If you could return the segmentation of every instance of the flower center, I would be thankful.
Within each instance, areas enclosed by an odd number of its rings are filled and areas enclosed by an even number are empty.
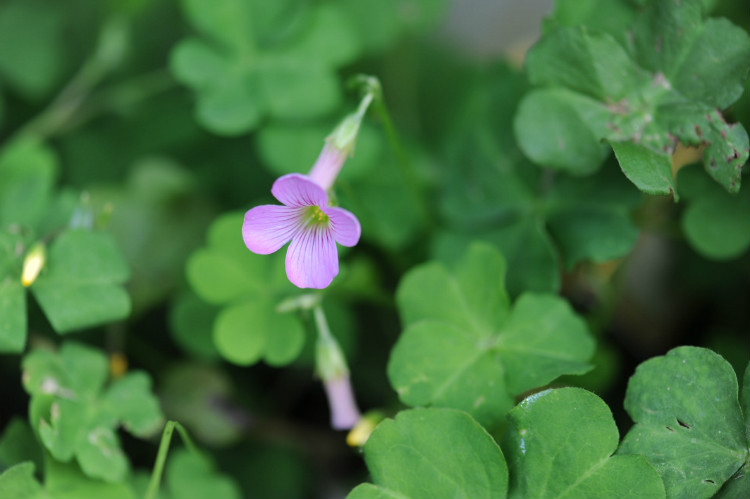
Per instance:
[[[305,218],[308,226],[327,226],[330,219],[318,206],[308,206],[305,212]]]

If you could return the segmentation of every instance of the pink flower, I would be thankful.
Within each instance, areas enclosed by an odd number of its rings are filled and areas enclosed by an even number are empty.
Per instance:
[[[258,254],[269,254],[275,252],[291,240],[286,256],[286,270],[289,280],[298,287],[322,289],[328,286],[339,271],[336,243],[349,247],[356,245],[361,235],[361,225],[352,213],[341,208],[328,206],[328,198],[325,189],[303,174],[289,174],[276,179],[270,192],[282,205],[263,205],[251,209],[245,215],[242,232],[244,241],[249,250]]]

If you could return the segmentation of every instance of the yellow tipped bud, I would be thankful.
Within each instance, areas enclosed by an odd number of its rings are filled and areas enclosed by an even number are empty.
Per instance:
[[[380,421],[384,418],[383,414],[378,411],[371,411],[362,416],[354,427],[350,431],[347,435],[346,442],[350,447],[360,447],[364,446],[372,432]]]
[[[32,247],[26,255],[23,266],[22,278],[21,281],[24,287],[28,287],[33,284],[44,266],[46,261],[46,251],[43,243],[39,242]]]

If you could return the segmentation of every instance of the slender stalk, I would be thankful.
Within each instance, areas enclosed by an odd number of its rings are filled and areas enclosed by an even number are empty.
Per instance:
[[[190,452],[200,455],[200,452],[192,441],[187,432],[181,424],[175,421],[166,421],[151,478],[144,499],[153,499],[157,495],[160,488],[163,473],[173,433],[176,429],[184,443]]]
[[[383,97],[382,88],[379,81],[375,77],[360,76],[359,82],[369,87],[368,92],[374,95],[373,105],[374,109],[381,121],[388,141],[393,151],[403,179],[407,188],[412,194],[417,201],[422,218],[430,225],[434,225],[434,221],[427,207],[427,202],[418,181],[417,176],[412,163],[399,137]]]

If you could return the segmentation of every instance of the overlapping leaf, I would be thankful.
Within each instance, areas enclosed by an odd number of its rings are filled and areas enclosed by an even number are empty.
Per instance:
[[[39,349],[33,351],[23,359],[23,385],[31,396],[30,415],[31,425],[48,451],[59,461],[68,462],[74,457],[86,475],[108,481],[123,480],[128,470],[128,461],[120,446],[115,430],[121,425],[129,432],[137,436],[149,436],[160,428],[162,420],[158,402],[151,392],[151,381],[146,373],[135,371],[107,383],[108,363],[106,356],[97,350],[75,343],[64,343],[59,352]]]
[[[678,185],[687,201],[687,206],[680,221],[684,233],[692,247],[706,257],[721,260],[735,258],[747,251],[750,246],[750,224],[747,217],[750,212],[750,188],[733,195],[725,192],[712,183],[694,166],[681,168],[678,174]]]
[[[124,318],[130,312],[130,298],[122,286],[129,276],[129,271],[122,255],[110,235],[104,232],[89,230],[91,223],[79,224],[88,228],[67,229],[72,222],[73,207],[78,203],[65,193],[54,196],[53,187],[58,167],[56,157],[51,149],[35,139],[22,138],[11,142],[0,152],[0,294],[3,298],[0,302],[0,351],[21,352],[26,342],[26,294],[21,282],[24,258],[32,246],[41,238],[48,247],[42,271],[32,285],[31,290],[55,330],[62,333]]]
[[[577,388],[560,388],[537,393],[525,399],[508,414],[508,429],[503,442],[503,449],[507,456],[510,477],[509,498],[530,499],[555,499],[559,498],[594,499],[605,497],[628,499],[665,498],[664,486],[659,476],[642,456],[614,455],[619,439],[617,427],[608,406],[593,393]]]
[[[738,384],[733,368],[719,355],[709,350],[696,347],[679,347],[662,356],[651,359],[641,364],[629,382],[625,400],[625,407],[635,424],[626,436],[619,451],[622,454],[641,454],[654,466],[664,481],[668,497],[697,499],[712,497],[728,481],[730,487],[744,485],[730,483],[746,474],[741,469],[748,461],[750,443],[747,432],[749,414],[743,414],[738,401]],[[747,395],[743,395],[743,403],[747,404]]]
[[[276,312],[276,307],[286,296],[297,294],[296,288],[291,285],[285,275],[283,251],[272,256],[252,254],[243,244],[241,231],[243,220],[243,213],[231,213],[219,217],[212,225],[209,230],[207,247],[194,252],[189,259],[187,267],[187,277],[196,293],[206,302],[223,307],[219,312],[213,325],[213,336],[216,347],[221,355],[228,360],[237,364],[248,365],[263,359],[272,365],[282,365],[293,361],[299,354],[304,344],[304,332],[301,322],[291,313]]]
[[[445,145],[446,170],[440,207],[449,229],[439,234],[433,245],[433,254],[443,261],[455,261],[472,239],[483,239],[495,244],[509,261],[507,285],[512,296],[527,291],[557,291],[560,286],[560,258],[568,269],[581,261],[590,260],[600,262],[621,257],[629,252],[638,237],[638,231],[629,214],[640,198],[620,175],[607,169],[587,178],[577,178],[540,171],[523,158],[512,136],[511,118],[526,86],[522,78],[511,69],[502,67],[490,72],[478,74],[472,84],[444,95],[444,100],[454,95],[461,95],[461,106],[445,120],[450,127],[440,139]]]
[[[203,37],[185,39],[176,46],[172,54],[171,67],[177,79],[194,90],[198,96],[197,118],[206,128],[218,133],[230,135],[242,133],[254,128],[267,113],[280,118],[307,118],[320,116],[330,111],[340,103],[341,95],[335,72],[337,67],[354,59],[359,54],[359,40],[342,11],[333,3],[310,4],[287,1],[271,2],[232,0],[183,0],[183,9],[190,22]]]
[[[400,283],[397,293],[397,300],[405,329],[391,354],[388,366],[389,379],[403,402],[413,406],[430,405],[463,409],[487,426],[498,423],[513,404],[513,397],[525,391],[548,383],[563,374],[581,374],[590,368],[588,361],[593,353],[594,344],[582,320],[576,316],[565,301],[556,296],[530,293],[524,294],[511,306],[504,288],[505,262],[498,252],[484,243],[471,246],[454,270],[449,272],[442,264],[432,262],[411,270]]]
[[[602,29],[601,16],[572,16],[581,22],[591,22],[594,30],[582,25],[572,26],[564,8],[556,13],[563,17],[559,22],[549,21],[548,26],[554,25],[528,54],[526,66],[531,82],[539,87],[524,98],[515,119],[516,135],[524,152],[538,164],[579,174],[587,174],[598,169],[607,153],[599,143],[603,138],[612,143],[625,175],[646,193],[673,194],[674,186],[668,166],[677,141],[690,145],[704,145],[704,163],[710,176],[730,192],[739,191],[741,168],[748,158],[748,135],[740,124],[726,124],[720,112],[734,102],[742,92],[750,57],[750,36],[725,19],[702,19],[701,0],[690,0],[685,2],[650,2],[634,21],[632,43],[627,47]]]
[[[498,446],[484,429],[463,412],[447,409],[417,409],[401,412],[392,420],[386,420],[379,424],[364,446],[365,459],[374,484],[361,484],[348,495],[346,499],[432,499],[436,498],[487,499],[502,499],[506,497],[508,478],[506,463]]]

